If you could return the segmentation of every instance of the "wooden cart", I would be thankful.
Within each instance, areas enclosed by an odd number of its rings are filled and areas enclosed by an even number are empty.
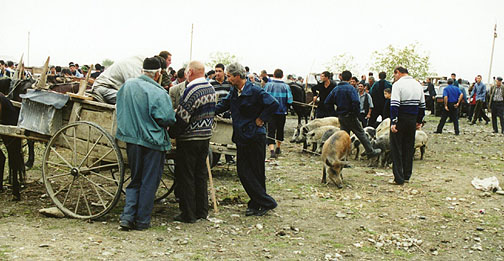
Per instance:
[[[22,104],[16,103],[15,105],[20,106],[23,114],[39,119],[39,125],[50,126],[43,134],[22,126],[12,126],[0,125],[0,133],[7,135],[46,143],[46,147],[42,161],[42,176],[48,195],[58,208],[66,215],[74,218],[85,219],[96,219],[108,213],[117,203],[123,190],[123,184],[127,183],[129,178],[125,179],[125,166],[127,162],[126,144],[115,139],[116,121],[116,115],[115,106],[74,97],[70,97],[66,105],[49,117],[46,110],[27,105],[24,99]],[[166,173],[162,179],[161,184],[156,196],[158,200],[164,198],[173,191],[174,180]],[[34,107],[31,111],[23,110],[29,107]],[[170,158],[174,154],[168,153],[166,157]],[[40,89],[39,92],[49,92]]]

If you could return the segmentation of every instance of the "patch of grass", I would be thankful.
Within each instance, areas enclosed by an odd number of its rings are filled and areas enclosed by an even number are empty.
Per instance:
[[[149,230],[156,231],[166,231],[167,229],[167,227],[165,226],[158,225],[160,226],[151,226]]]
[[[361,249],[361,251],[368,253],[375,253],[377,251],[376,248],[368,246],[363,246]]]
[[[191,255],[191,260],[206,260],[208,259],[204,256],[200,254],[196,254],[192,256]]]
[[[414,256],[414,254],[407,252],[403,250],[396,249],[391,252],[396,256],[405,258],[410,259]]]
[[[483,218],[485,222],[489,225],[493,227],[498,227],[502,222],[502,217],[497,215],[485,215]]]
[[[452,219],[453,217],[454,216],[450,213],[448,213],[446,212],[441,215],[445,218],[447,218]]]
[[[5,245],[1,245],[0,248],[0,260],[7,260],[7,253],[9,253],[13,251],[8,247],[10,246]]]

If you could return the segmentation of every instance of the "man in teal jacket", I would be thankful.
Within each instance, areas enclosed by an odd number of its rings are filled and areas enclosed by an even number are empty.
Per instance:
[[[163,171],[165,152],[171,148],[170,138],[166,128],[175,124],[175,114],[171,104],[171,100],[168,94],[157,82],[160,75],[160,61],[154,57],[145,59],[143,63],[143,75],[126,81],[117,94],[117,129],[116,138],[127,143],[127,150],[128,162],[131,172],[131,180],[126,189],[126,201],[123,212],[120,218],[120,227],[125,230],[134,229],[142,230],[149,228],[155,195]]]

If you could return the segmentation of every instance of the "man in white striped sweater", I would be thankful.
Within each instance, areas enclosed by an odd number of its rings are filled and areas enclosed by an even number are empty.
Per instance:
[[[395,81],[392,88],[390,114],[391,120],[391,130],[390,137],[393,166],[394,180],[389,183],[399,185],[408,183],[412,173],[415,135],[416,129],[420,129],[425,112],[425,100],[422,87],[415,79],[408,75],[408,70],[403,67],[398,67],[394,69],[394,77]]]

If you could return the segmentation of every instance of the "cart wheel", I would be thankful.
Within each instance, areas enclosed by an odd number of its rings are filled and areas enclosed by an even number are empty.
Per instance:
[[[167,170],[164,170],[160,183],[155,196],[155,202],[158,202],[165,198],[174,191],[175,185],[175,161],[172,159],[167,159],[165,163]],[[125,176],[123,183],[122,193],[125,194],[125,190],[129,183],[131,178],[131,174]],[[111,174],[115,180],[117,172]]]
[[[175,186],[176,184],[175,180],[174,167],[174,160],[166,160],[168,161],[164,164],[168,166],[168,170],[164,170],[163,173],[159,186],[156,193],[155,202],[158,202],[165,198],[174,191]],[[172,161],[172,165],[173,171],[172,173],[170,169],[170,165],[169,161]]]
[[[208,153],[209,158],[209,161],[211,168],[215,167],[218,163],[220,159],[221,155],[220,153],[214,152],[213,151],[210,147],[209,149],[209,155]]]
[[[124,166],[121,152],[114,139],[105,129],[92,122],[74,122],[58,130],[47,144],[43,159],[42,177],[48,194],[52,200],[61,211],[68,216],[81,219],[96,219],[108,213],[118,202],[124,178]]]

